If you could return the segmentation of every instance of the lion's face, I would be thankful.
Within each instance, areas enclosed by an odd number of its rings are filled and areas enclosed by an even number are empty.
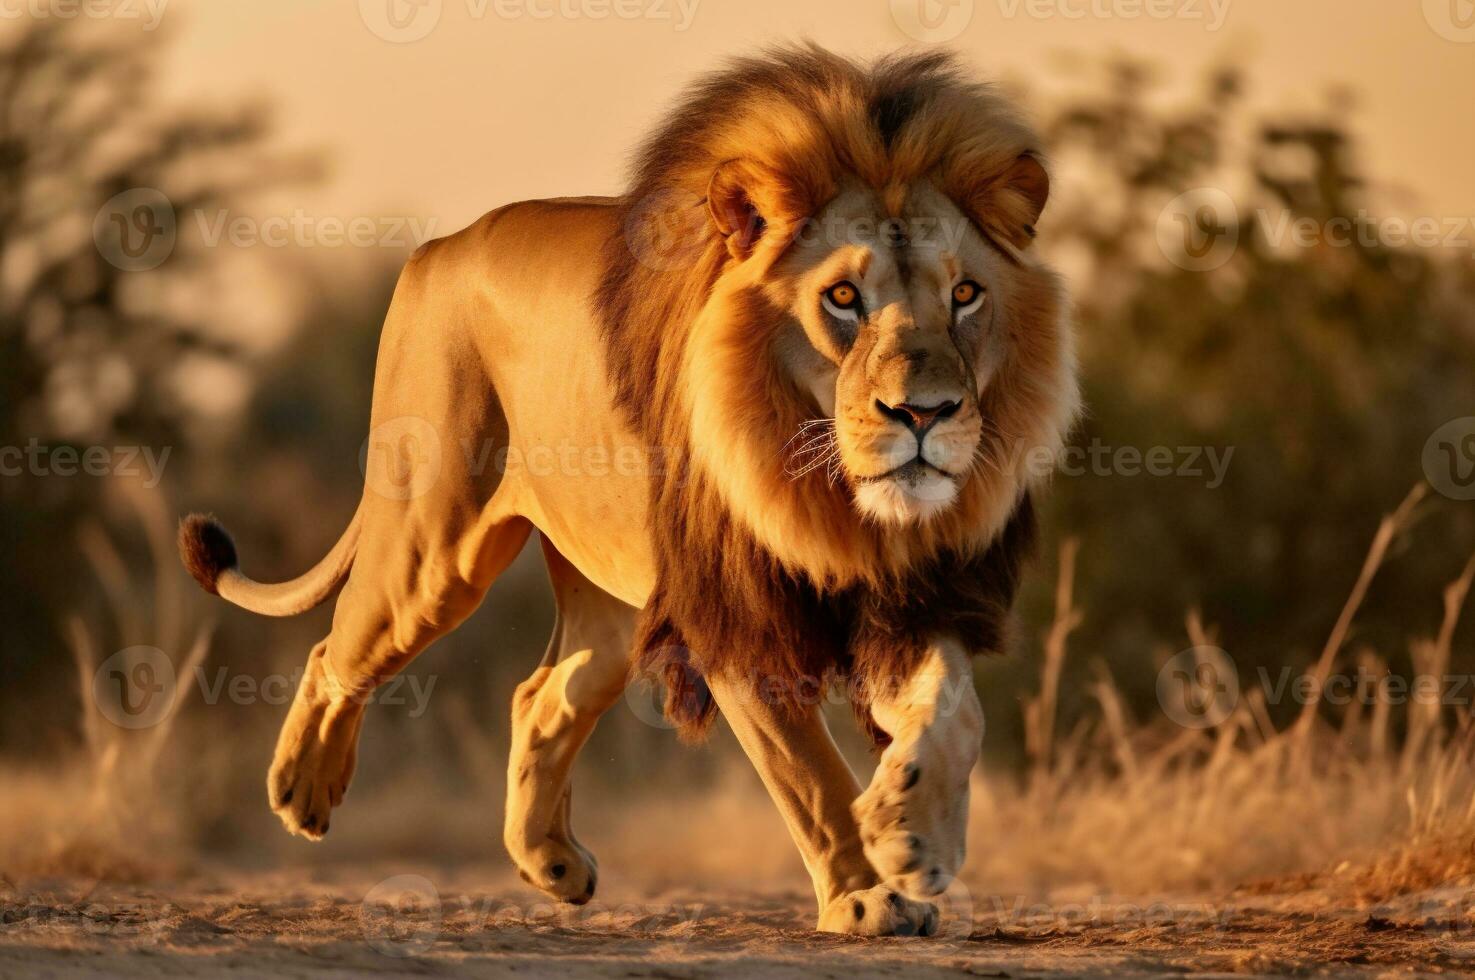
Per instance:
[[[653,375],[679,383],[675,437],[690,448],[698,479],[686,499],[702,503],[683,520],[716,524],[734,516],[768,555],[824,587],[897,574],[944,551],[969,555],[993,539],[1031,487],[1042,480],[1078,409],[1071,327],[1060,281],[1029,249],[1049,191],[1048,175],[1022,136],[970,142],[944,131],[872,160],[869,174],[783,157],[725,159],[709,176],[704,199],[714,237],[703,240],[701,291],[655,293],[642,301],[650,316],[684,325],[681,361]],[[926,147],[964,148],[941,158]]]
[[[878,192],[858,184],[846,188],[801,229],[786,256],[774,267],[771,288],[784,292],[791,318],[776,337],[775,354],[794,383],[813,399],[817,424],[805,427],[790,447],[790,468],[797,472],[823,466],[851,487],[855,508],[882,524],[905,526],[926,521],[952,507],[976,465],[985,424],[979,401],[1000,361],[1006,339],[998,323],[997,293],[1007,288],[1008,264],[949,199],[926,183],[909,188],[900,207],[888,209]]]

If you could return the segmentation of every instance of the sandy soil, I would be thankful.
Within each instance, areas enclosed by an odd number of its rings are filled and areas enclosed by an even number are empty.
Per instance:
[[[312,876],[202,874],[177,882],[127,886],[68,880],[0,881],[0,976],[350,976],[530,976],[694,978],[723,975],[860,977],[956,975],[1003,977],[1212,974],[1402,976],[1475,972],[1475,934],[1458,911],[1468,905],[1468,888],[1371,907],[1341,907],[1319,892],[1198,899],[1042,901],[991,895],[950,897],[940,937],[863,940],[812,933],[810,897],[795,888],[762,894],[649,889],[602,895],[583,908],[546,904],[518,882],[466,875]]]

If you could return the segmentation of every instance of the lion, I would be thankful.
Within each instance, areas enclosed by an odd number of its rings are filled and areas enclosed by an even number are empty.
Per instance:
[[[556,627],[544,658],[514,695],[504,841],[525,882],[564,902],[590,901],[599,866],[571,829],[570,768],[596,722],[643,669],[665,676],[667,714],[691,740],[722,713],[771,794],[813,879],[820,930],[865,935],[930,934],[939,928],[935,902],[964,862],[970,776],[979,754],[984,718],[973,686],[972,657],[999,649],[1035,527],[1035,500],[1079,411],[1072,324],[1061,280],[1031,250],[1050,184],[1038,139],[1006,98],[944,54],[902,54],[862,64],[808,44],[735,60],[697,82],[641,147],[625,194],[512,203],[412,255],[391,299],[377,360],[363,497],[344,535],[316,567],[290,583],[260,584],[241,572],[232,539],[213,518],[192,514],[181,523],[181,554],[205,589],[258,614],[295,615],[342,588],[329,635],[312,649],[268,772],[269,803],[291,833],[321,840],[350,783],[367,694],[464,620],[537,529],[557,605]],[[864,792],[831,738],[819,702],[841,683],[881,754]]]

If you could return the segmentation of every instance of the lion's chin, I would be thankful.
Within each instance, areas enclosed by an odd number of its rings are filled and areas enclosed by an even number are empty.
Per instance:
[[[902,526],[922,524],[949,508],[959,495],[955,479],[926,464],[912,463],[879,478],[857,481],[854,493],[856,506],[867,517],[884,524]]]

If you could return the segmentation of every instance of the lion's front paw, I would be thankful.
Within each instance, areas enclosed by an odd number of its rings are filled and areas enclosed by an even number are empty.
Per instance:
[[[879,876],[892,888],[918,898],[934,896],[947,889],[964,860],[969,791],[968,775],[972,765],[950,764],[945,754],[921,751],[919,742],[908,746],[892,745],[884,754],[870,786],[852,805],[866,855]]]
[[[821,913],[818,927],[819,931],[866,936],[934,936],[939,930],[939,912],[934,904],[910,900],[884,884],[852,892],[833,900]]]
[[[271,809],[280,817],[289,832],[318,841],[328,832],[330,811],[342,801],[355,767],[357,739],[365,705],[351,698],[324,696],[321,689],[307,683],[299,690],[281,733],[267,781]]]
[[[508,840],[508,847],[523,881],[561,901],[576,905],[584,905],[592,899],[598,884],[598,866],[592,854],[576,841],[563,842],[547,838],[535,844],[520,846]]]

